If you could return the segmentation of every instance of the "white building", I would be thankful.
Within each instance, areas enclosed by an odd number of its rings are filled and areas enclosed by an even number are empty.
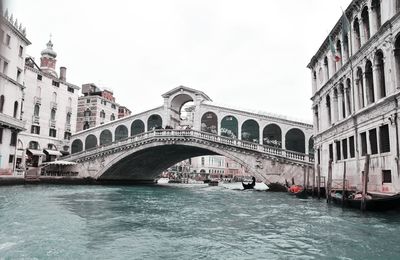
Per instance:
[[[21,119],[21,111],[23,98],[24,80],[24,72],[25,54],[26,48],[30,43],[26,36],[26,32],[18,22],[14,20],[13,16],[9,17],[7,11],[2,19],[0,34],[0,45],[1,50],[0,61],[0,176],[11,176],[19,175],[19,173],[14,173],[16,159],[16,149],[19,132],[24,129],[24,123]]]
[[[361,190],[361,178],[366,156],[370,155],[369,177],[368,190],[379,192],[400,192],[399,161],[399,132],[398,125],[400,73],[400,0],[354,0],[345,11],[345,15],[337,23],[318,51],[311,60],[308,66],[311,70],[312,82],[315,141],[315,147],[317,152],[316,167],[320,168],[321,176],[328,177],[329,162],[332,161],[332,179],[343,179],[345,168],[349,187]]]
[[[75,132],[75,126],[77,111],[78,91],[80,88],[73,84],[67,82],[65,67],[61,67],[59,75],[56,71],[56,60],[57,54],[53,49],[53,43],[49,41],[45,50],[41,52],[40,66],[36,64],[34,59],[30,57],[26,58],[25,71],[25,81],[23,113],[23,118],[26,122],[26,130],[20,134],[20,139],[18,155],[23,165],[26,157],[26,166],[31,166],[36,167],[43,161],[53,160],[69,150],[69,139],[71,134]]]

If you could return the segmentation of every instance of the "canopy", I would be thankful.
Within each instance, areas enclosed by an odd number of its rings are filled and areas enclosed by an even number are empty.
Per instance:
[[[56,150],[46,149],[44,149],[44,151],[47,155],[54,156],[62,156],[62,153]]]
[[[31,149],[26,150],[33,155],[36,156],[41,156],[45,155],[41,150]]]
[[[76,165],[76,163],[75,162],[71,162],[67,161],[57,160],[58,161],[47,162],[49,163],[44,163],[41,165],[46,166],[54,165],[65,166],[69,166]]]

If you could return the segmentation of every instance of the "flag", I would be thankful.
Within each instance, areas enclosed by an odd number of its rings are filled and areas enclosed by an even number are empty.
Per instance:
[[[345,13],[343,12],[345,11],[342,11],[343,13],[341,21],[342,23],[342,42],[344,43],[346,39],[345,37],[350,31],[350,27],[351,29],[350,23]]]
[[[340,55],[337,53],[334,45],[332,41],[331,35],[329,35],[329,47],[332,55],[332,59],[336,62],[339,62],[341,59]]]

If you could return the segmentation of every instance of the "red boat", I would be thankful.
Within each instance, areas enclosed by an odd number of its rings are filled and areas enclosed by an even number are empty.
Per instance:
[[[300,185],[293,185],[288,188],[288,192],[290,195],[294,195],[299,198],[306,198],[308,197],[306,189],[302,186]]]

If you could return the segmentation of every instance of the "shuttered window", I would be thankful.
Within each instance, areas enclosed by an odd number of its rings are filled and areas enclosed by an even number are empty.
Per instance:
[[[382,125],[384,126],[380,126],[379,130],[380,138],[380,152],[383,153],[390,152],[390,143],[389,130],[389,126],[387,125]]]

